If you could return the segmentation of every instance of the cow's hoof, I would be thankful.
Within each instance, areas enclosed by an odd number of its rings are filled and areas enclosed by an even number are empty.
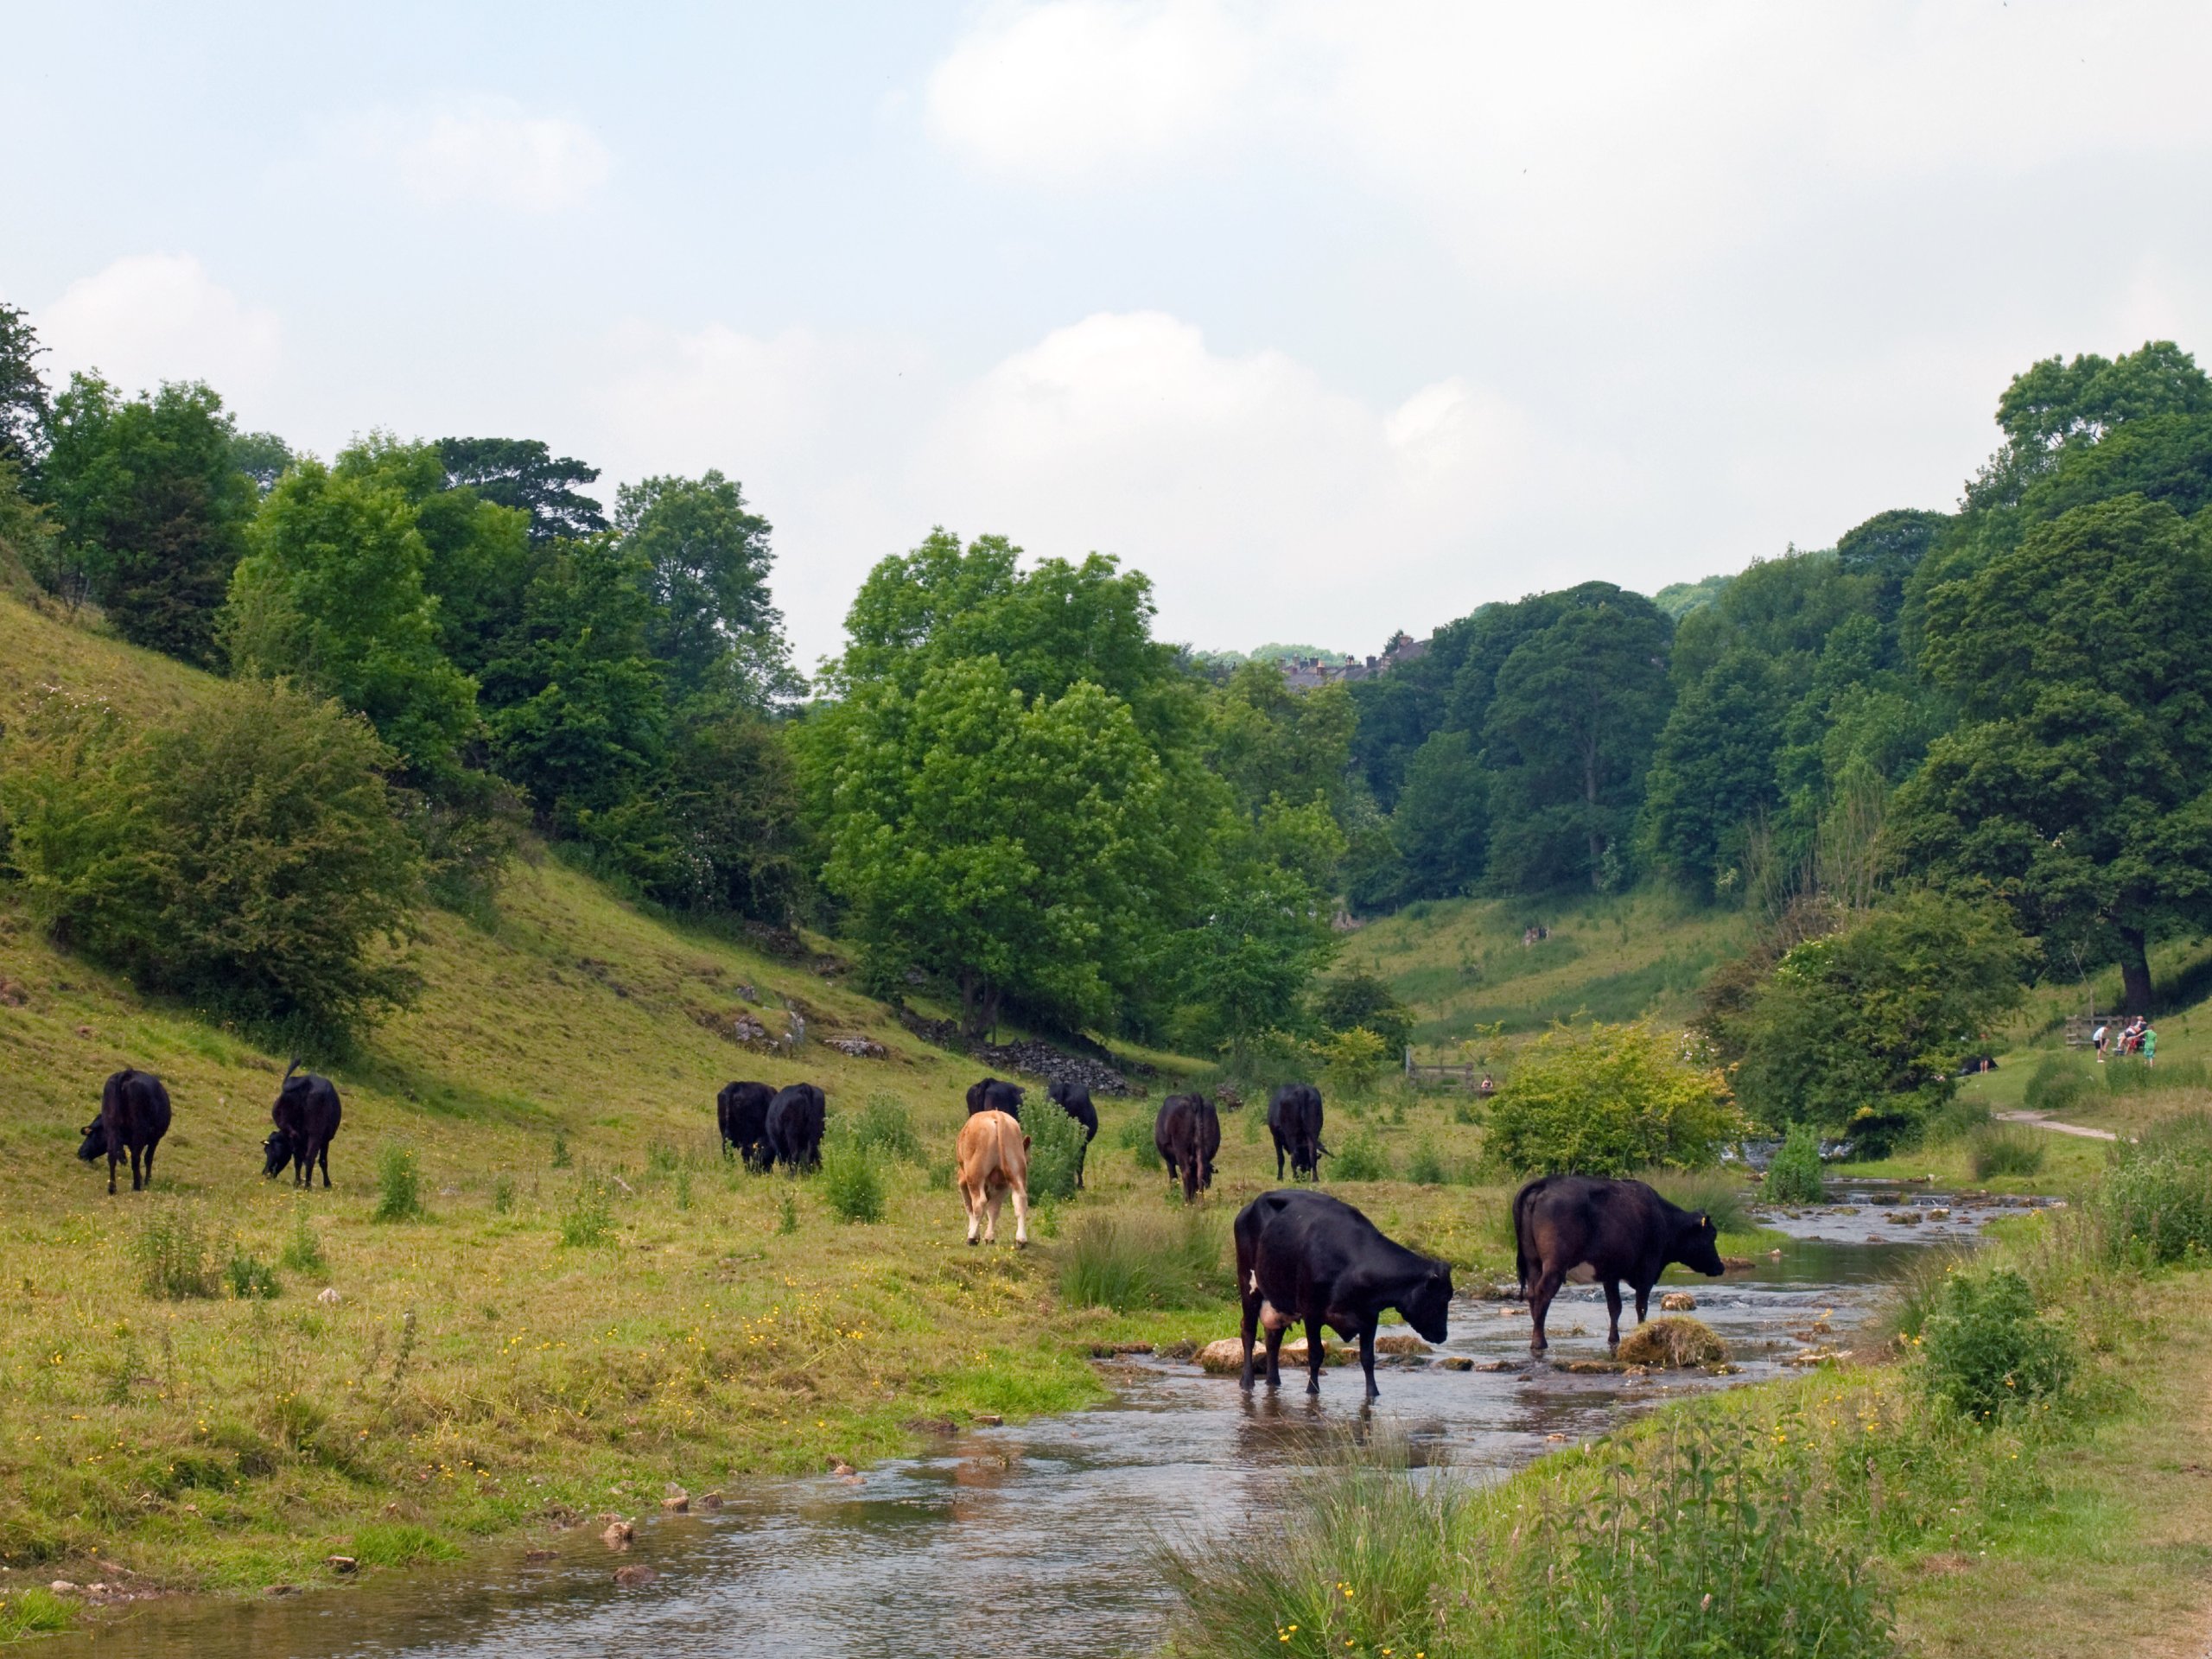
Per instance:
[[[975,1247],[978,1243],[977,1239],[971,1236],[966,1240],[967,1245],[971,1248]]]
[[[1015,1243],[1015,1249],[1026,1249],[1027,1246],[1027,1241],[1024,1239],[1018,1239]]]

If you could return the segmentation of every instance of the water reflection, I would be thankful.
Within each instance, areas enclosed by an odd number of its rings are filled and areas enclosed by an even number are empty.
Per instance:
[[[524,1562],[519,1545],[468,1563],[278,1603],[149,1605],[119,1624],[60,1639],[41,1653],[305,1659],[408,1655],[418,1659],[555,1659],[620,1651],[671,1656],[1090,1655],[1148,1649],[1157,1639],[1166,1602],[1153,1558],[1158,1538],[1268,1523],[1294,1473],[1313,1465],[1332,1435],[1389,1431],[1409,1440],[1421,1459],[1493,1477],[1685,1392],[1773,1376],[1817,1320],[1841,1333],[1866,1315],[1878,1284],[1930,1242],[1967,1240],[1991,1211],[1952,1204],[1950,1220],[1923,1223],[1910,1243],[1865,1202],[1858,1217],[1812,1210],[1778,1222],[1801,1239],[1744,1276],[1688,1281],[1704,1319],[1745,1365],[1741,1377],[1576,1376],[1526,1367],[1527,1319],[1487,1301],[1455,1304],[1446,1354],[1514,1369],[1449,1372],[1438,1363],[1389,1363],[1377,1372],[1382,1398],[1364,1412],[1356,1369],[1329,1370],[1318,1401],[1293,1382],[1274,1395],[1165,1362],[1116,1364],[1117,1400],[1090,1413],[947,1439],[933,1453],[859,1476],[763,1483],[743,1491],[721,1516],[672,1518],[643,1529],[627,1560],[653,1566],[662,1576],[644,1588],[617,1587],[609,1555],[587,1531],[565,1536],[549,1560]],[[1564,1292],[1555,1321],[1554,1360],[1602,1354],[1603,1302],[1593,1287]],[[1853,1230],[1887,1243],[1835,1243]]]

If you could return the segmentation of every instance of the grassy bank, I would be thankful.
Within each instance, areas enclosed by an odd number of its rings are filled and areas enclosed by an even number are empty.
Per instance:
[[[2212,1281],[2176,1233],[2212,1225],[2205,1134],[2183,1124],[2145,1180],[2013,1228],[1976,1267],[1907,1293],[1887,1359],[1684,1402],[1484,1490],[1407,1470],[1367,1447],[1300,1494],[1287,1537],[1212,1540],[1170,1564],[1185,1600],[1175,1652],[1481,1656],[1694,1651],[1721,1655],[2056,1655],[2093,1650],[2201,1653],[2212,1517],[2198,1459],[2211,1413],[2202,1382],[2212,1353]],[[2038,1311],[2007,1324],[1990,1312],[2009,1268]],[[2160,1269],[2142,1252],[2155,1236],[2185,1265]]]

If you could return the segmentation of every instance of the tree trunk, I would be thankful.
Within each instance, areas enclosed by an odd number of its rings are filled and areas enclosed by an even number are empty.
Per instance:
[[[1593,731],[1584,749],[1586,824],[1590,876],[1593,890],[1599,890],[1601,884],[1601,865],[1604,850],[1598,826],[1599,771],[1599,746]]]
[[[2121,943],[2120,958],[2123,983],[2123,1013],[2148,1015],[2152,1008],[2152,984],[2147,958],[2147,942],[2144,930],[2120,925],[2116,930]]]

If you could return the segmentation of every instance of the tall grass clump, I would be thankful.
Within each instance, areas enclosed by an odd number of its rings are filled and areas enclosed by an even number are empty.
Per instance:
[[[1077,1176],[1086,1147],[1084,1128],[1049,1099],[1034,1106],[1021,1126],[1030,1140],[1027,1173],[1027,1193],[1032,1201],[1047,1203],[1071,1198],[1077,1189]]]
[[[2097,1085],[2095,1065],[2068,1052],[2051,1052],[2039,1058],[2024,1091],[2024,1103],[2029,1110],[2056,1114],[2078,1108]]]
[[[2152,1266],[2212,1258],[2212,1116],[2194,1113],[2151,1127],[2135,1144],[2120,1143],[2094,1203],[2113,1255]]]
[[[2040,1313],[2027,1279],[2012,1268],[1999,1268],[1984,1272],[1961,1268],[1948,1274],[1927,1316],[1919,1338],[1928,1391],[1974,1421],[1986,1422],[2007,1418],[2047,1405],[2065,1392],[2078,1363],[2073,1338],[2064,1326]]]
[[[855,1143],[877,1152],[886,1158],[912,1164],[922,1163],[925,1153],[906,1106],[893,1095],[880,1092],[871,1095],[851,1122],[850,1133]]]
[[[1976,1130],[1968,1138],[1968,1160],[1974,1179],[1986,1179],[1999,1176],[2033,1175],[2044,1169],[2048,1150],[2047,1132],[2014,1124],[1991,1124]]]
[[[1157,1171],[1164,1167],[1154,1135],[1154,1123],[1140,1115],[1125,1121],[1116,1134],[1117,1144],[1131,1154],[1133,1160],[1140,1170]]]
[[[274,1268],[243,1249],[233,1249],[224,1270],[225,1281],[232,1295],[239,1300],[272,1300],[280,1294],[281,1287]]]
[[[2161,1065],[2145,1065],[2139,1057],[2113,1058],[2102,1069],[2104,1084],[2107,1093],[2114,1096],[2212,1088],[2212,1074],[2203,1061],[2170,1061]]]
[[[1646,1171],[1640,1178],[1654,1187],[1661,1195],[1681,1208],[1708,1216],[1719,1233],[1740,1233],[1752,1231],[1756,1226],[1745,1187],[1738,1179],[1719,1171],[1680,1172],[1681,1171]]]
[[[588,1171],[581,1172],[559,1223],[559,1241],[564,1248],[596,1248],[612,1243],[614,1230],[612,1195],[608,1184]]]
[[[1776,1152],[1766,1171],[1765,1191],[1770,1201],[1787,1205],[1814,1205],[1824,1203],[1827,1196],[1821,1166],[1818,1133],[1810,1124],[1799,1122],[1789,1124],[1781,1147]]]
[[[280,1265],[289,1271],[307,1274],[320,1274],[326,1270],[327,1263],[308,1211],[304,1205],[295,1211],[293,1226],[280,1255]]]
[[[221,1287],[221,1279],[215,1264],[213,1241],[197,1211],[186,1205],[173,1205],[153,1211],[142,1224],[133,1243],[146,1294],[159,1300],[179,1300],[216,1297]]]
[[[422,1196],[422,1179],[417,1159],[412,1150],[395,1141],[386,1141],[380,1150],[378,1168],[378,1198],[371,1217],[374,1222],[390,1224],[421,1220],[428,1217]]]
[[[1188,1210],[1166,1213],[1134,1212],[1087,1216],[1071,1230],[1063,1252],[1060,1281],[1062,1297],[1071,1305],[1103,1306],[1116,1312],[1209,1306],[1219,1301],[1223,1290],[1221,1265],[1224,1237],[1219,1218],[1208,1211]]]
[[[832,1212],[847,1223],[872,1224],[882,1221],[885,1211],[885,1184],[875,1149],[848,1131],[827,1136],[822,1152],[821,1191]]]
[[[0,1641],[11,1642],[30,1635],[54,1633],[68,1630],[74,1625],[75,1611],[72,1604],[41,1586],[29,1585],[0,1592]]]
[[[1453,1173],[1430,1139],[1424,1136],[1417,1143],[1408,1166],[1407,1179],[1418,1185],[1436,1185],[1450,1184]]]
[[[365,1567],[400,1567],[427,1560],[449,1560],[458,1559],[463,1552],[456,1546],[419,1524],[396,1522],[377,1522],[359,1527],[353,1535],[349,1552]]]
[[[1393,1172],[1387,1154],[1379,1140],[1364,1128],[1336,1149],[1324,1173],[1331,1179],[1340,1181],[1379,1181],[1391,1179]]]

